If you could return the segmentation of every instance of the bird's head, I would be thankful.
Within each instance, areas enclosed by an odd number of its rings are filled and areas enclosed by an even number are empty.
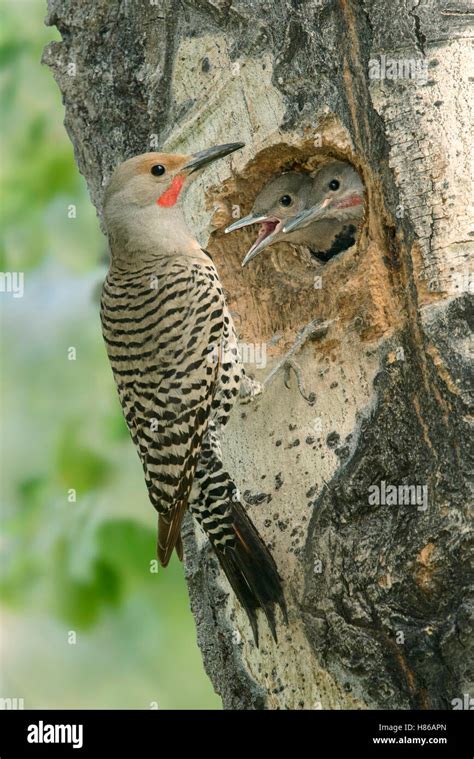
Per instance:
[[[349,222],[357,224],[363,218],[365,200],[364,195],[364,186],[359,175],[352,165],[343,161],[333,161],[321,168],[314,177],[308,207],[300,213],[293,216],[285,225],[283,229],[283,233],[292,233],[307,228],[316,222],[331,221],[342,227]],[[317,239],[317,226],[313,226],[315,236]]]
[[[168,216],[171,223],[175,223],[175,217],[168,212],[180,205],[183,191],[200,172],[211,163],[243,147],[244,143],[230,143],[217,146],[192,154],[175,154],[159,152],[150,152],[130,158],[119,165],[112,174],[104,195],[104,217],[109,235],[113,239],[115,233],[123,237],[125,229],[137,231],[137,224],[155,224],[158,220],[165,224]]]
[[[275,243],[284,241],[297,242],[296,235],[283,233],[283,228],[288,221],[307,207],[307,201],[312,185],[311,179],[308,174],[293,172],[288,172],[275,177],[266,184],[255,200],[251,213],[235,222],[226,228],[226,233],[254,224],[260,224],[260,231],[256,240],[247,253],[242,263],[243,267],[265,248]]]

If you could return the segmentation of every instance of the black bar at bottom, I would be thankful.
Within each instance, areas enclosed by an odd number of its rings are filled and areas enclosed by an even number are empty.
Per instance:
[[[473,758],[472,717],[469,711],[396,711],[234,711],[139,711],[20,710],[0,712],[0,759],[18,759],[24,757],[96,756],[104,752],[137,757],[153,756],[171,752],[175,755],[187,750],[200,753],[207,750],[224,754],[228,751],[255,754],[260,748],[268,759],[272,752],[309,751],[316,759],[341,755],[350,756],[454,757],[461,759]]]

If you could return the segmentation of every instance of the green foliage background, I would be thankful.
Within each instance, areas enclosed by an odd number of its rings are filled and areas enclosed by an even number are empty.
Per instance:
[[[1,385],[2,418],[1,449],[1,581],[2,628],[0,697],[23,698],[25,708],[149,708],[155,701],[159,708],[220,708],[220,703],[203,671],[181,565],[175,559],[166,571],[149,572],[156,555],[156,517],[146,495],[141,468],[123,420],[101,338],[98,311],[98,288],[106,268],[106,247],[83,181],[74,163],[72,146],[64,130],[61,97],[50,72],[39,63],[45,43],[59,38],[58,31],[44,27],[45,5],[41,0],[0,0],[1,216],[2,232],[0,271],[24,272],[24,298],[14,298],[12,293],[0,293],[2,354]],[[77,502],[68,500],[69,489],[77,490]],[[75,205],[76,218],[69,218],[70,205]],[[76,350],[76,360],[69,360],[70,347]]]

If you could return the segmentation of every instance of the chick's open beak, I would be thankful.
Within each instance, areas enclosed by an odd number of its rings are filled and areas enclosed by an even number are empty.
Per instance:
[[[251,248],[250,248],[242,262],[242,268],[259,253],[263,249],[273,242],[275,235],[280,231],[281,221],[275,217],[264,214],[250,214],[229,225],[225,230],[226,234],[250,225],[257,223],[261,225],[260,231],[257,238]]]
[[[254,258],[265,248],[273,243],[276,236],[279,232],[281,227],[281,222],[278,218],[267,217],[260,222],[260,230],[257,238],[247,253],[242,262],[242,267],[246,266],[247,263]]]
[[[240,142],[236,143],[229,143],[212,147],[202,151],[193,154],[190,159],[182,168],[182,170],[186,170],[192,173],[200,169],[218,159],[226,156],[235,151],[244,147],[245,143]]]

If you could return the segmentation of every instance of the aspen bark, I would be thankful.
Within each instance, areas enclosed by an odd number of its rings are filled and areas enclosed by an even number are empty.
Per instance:
[[[50,0],[47,23],[58,27],[63,41],[51,43],[44,54],[64,97],[67,129],[99,215],[104,183],[118,162],[147,150],[191,151],[230,141],[244,140],[247,146],[228,163],[212,167],[190,191],[185,202],[190,226],[216,262],[251,373],[261,380],[310,319],[335,320],[323,338],[305,345],[299,356],[306,388],[317,396],[311,407],[299,393],[294,375],[286,388],[281,376],[257,402],[237,409],[222,441],[226,464],[246,499],[250,515],[272,551],[283,579],[289,610],[289,627],[279,626],[279,644],[274,644],[262,616],[260,649],[255,648],[245,616],[197,527],[185,522],[185,569],[200,647],[208,674],[227,709],[456,708],[469,688],[469,621],[472,610],[468,592],[469,422],[469,328],[472,318],[468,259],[473,246],[467,207],[472,192],[469,133],[473,106],[468,97],[470,5],[462,0],[301,0],[164,0],[160,1]],[[256,230],[249,229],[223,237],[223,228],[238,214],[247,214],[258,191],[274,174],[296,166],[310,171],[329,156],[349,160],[359,169],[367,190],[367,214],[358,245],[322,267],[305,251],[284,244],[266,251],[242,271],[240,264]]]

